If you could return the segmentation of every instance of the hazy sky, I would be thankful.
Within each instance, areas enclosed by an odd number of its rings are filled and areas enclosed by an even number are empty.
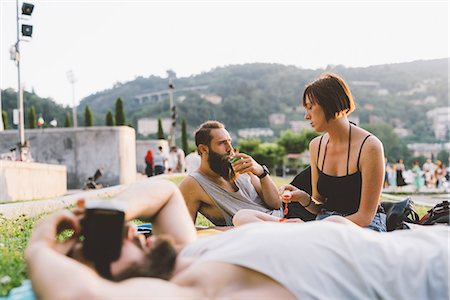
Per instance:
[[[362,66],[449,57],[449,0],[433,1],[217,1],[212,0],[198,1],[108,1],[30,0],[35,6],[31,20],[23,22],[34,25],[33,39],[29,42],[21,42],[21,76],[26,90],[33,88],[39,96],[53,98],[56,102],[66,105],[72,105],[71,87],[67,79],[67,71],[72,69],[78,81],[75,86],[77,102],[85,96],[111,87],[114,83],[132,80],[137,76],[166,76],[166,69],[172,69],[181,77],[197,74],[219,66],[257,62],[278,63],[308,68],[324,67],[330,64],[342,64],[346,66]],[[0,87],[4,89],[10,87],[17,89],[17,68],[10,58],[9,50],[16,40],[16,1],[0,0],[1,35],[0,40]]]

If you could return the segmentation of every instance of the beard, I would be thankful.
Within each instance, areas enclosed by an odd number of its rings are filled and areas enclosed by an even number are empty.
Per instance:
[[[119,274],[114,276],[114,281],[121,281],[129,278],[138,277],[149,277],[169,280],[174,270],[177,254],[174,246],[174,241],[170,236],[164,235],[159,235],[155,242],[148,253],[146,253],[144,261],[137,263],[131,265]]]
[[[208,156],[208,163],[212,171],[213,171],[220,176],[229,182],[230,180],[234,181],[236,177],[236,175],[228,159],[227,158],[228,155],[222,155],[210,149]]]

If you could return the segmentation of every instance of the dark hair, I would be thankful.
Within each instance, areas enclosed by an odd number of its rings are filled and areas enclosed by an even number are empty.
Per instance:
[[[175,267],[177,253],[173,245],[174,243],[173,238],[167,235],[160,235],[158,239],[155,241],[155,245],[151,252],[146,253],[143,261],[132,263],[119,273],[112,277],[112,280],[118,282],[127,279],[137,277],[145,277],[158,278],[166,280],[169,280]]]
[[[324,111],[325,115],[327,121],[338,116],[343,113],[347,115],[354,111],[355,107],[353,97],[348,86],[342,78],[337,75],[330,73],[323,74],[317,79],[306,86],[303,95],[303,106],[306,106],[306,98],[308,98],[311,103],[320,105]]]
[[[212,129],[216,129],[225,128],[224,124],[218,121],[212,120],[208,120],[200,125],[200,127],[196,130],[195,135],[195,143],[197,147],[201,144],[203,144],[209,146],[212,139],[211,135],[210,133]]]

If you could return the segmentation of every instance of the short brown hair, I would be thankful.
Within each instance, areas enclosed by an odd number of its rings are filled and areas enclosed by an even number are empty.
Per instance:
[[[355,108],[355,104],[352,95],[348,86],[342,78],[337,75],[330,73],[323,74],[317,79],[306,86],[303,95],[303,106],[306,106],[306,97],[310,100],[312,104],[317,104],[321,106],[324,111],[327,121],[338,116],[342,113],[349,115]]]
[[[225,128],[224,124],[218,121],[212,120],[208,120],[200,125],[200,127],[196,130],[195,135],[195,143],[197,147],[201,144],[203,144],[209,146],[212,139],[211,135],[210,133],[212,129],[216,129]]]

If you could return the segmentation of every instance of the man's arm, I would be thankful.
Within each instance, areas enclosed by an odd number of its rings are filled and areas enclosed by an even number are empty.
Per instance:
[[[153,220],[153,229],[156,234],[167,234],[173,237],[177,245],[184,245],[196,239],[196,233],[194,225],[190,218],[185,202],[181,193],[175,184],[166,180],[161,180],[150,178],[131,185],[124,191],[115,197],[118,200],[124,202],[127,206],[126,215],[127,221],[139,217],[151,217]]]
[[[244,153],[240,153],[235,156],[241,158],[233,163],[232,166],[236,173],[248,173],[251,179],[252,184],[262,199],[267,205],[269,207],[273,209],[279,209],[282,203],[281,202],[276,185],[270,177],[270,175],[266,175],[266,176],[260,180],[258,176],[264,175],[264,170],[262,166],[258,163],[250,156]]]
[[[32,281],[33,288],[39,298],[44,299],[104,299],[147,298],[151,297],[158,298],[199,298],[191,289],[179,287],[171,283],[157,279],[145,279],[141,278],[126,280],[120,283],[114,283],[101,278],[95,272],[84,265],[58,252],[57,248],[63,244],[54,239],[61,228],[72,228],[77,234],[79,230],[77,217],[68,211],[64,211],[51,215],[35,226],[34,230],[25,253],[29,276]],[[64,243],[72,243],[72,239]]]
[[[179,186],[179,188],[183,196],[187,206],[189,214],[193,222],[195,223],[197,217],[198,211],[202,202],[201,197],[202,199],[201,193],[203,190],[195,179],[188,175],[182,181]]]
[[[261,179],[254,175],[250,175],[251,180],[252,184],[255,188],[255,189],[263,200],[270,208],[275,209],[279,209],[282,203],[280,197],[278,193],[278,189],[273,181],[270,176],[271,175],[267,175]]]

